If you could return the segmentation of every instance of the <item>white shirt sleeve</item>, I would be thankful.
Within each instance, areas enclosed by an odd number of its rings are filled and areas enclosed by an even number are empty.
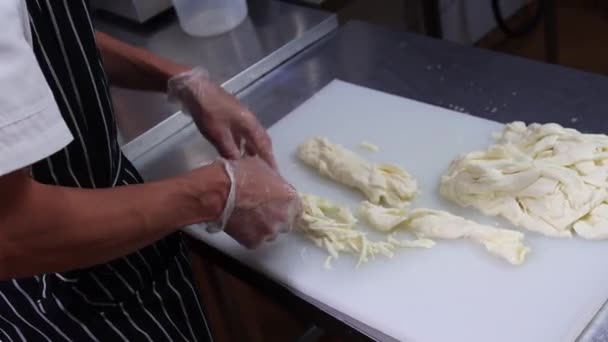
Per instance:
[[[0,0],[0,20],[3,24],[0,30],[0,176],[25,167],[47,157],[63,148],[72,140],[72,136],[60,113],[52,93],[36,60],[31,44],[28,14],[24,0]]]

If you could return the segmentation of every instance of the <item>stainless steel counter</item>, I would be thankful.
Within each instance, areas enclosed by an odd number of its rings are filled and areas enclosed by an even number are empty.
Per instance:
[[[556,122],[585,131],[608,132],[608,121],[600,115],[608,108],[608,78],[482,50],[469,48],[402,32],[394,32],[361,23],[351,22],[309,48],[295,58],[277,68],[239,94],[240,99],[259,115],[264,125],[270,126],[335,78],[394,94],[453,109],[457,107],[470,114],[504,122],[519,119],[542,122]],[[186,171],[214,155],[213,148],[208,145],[192,125],[188,125],[154,148],[143,155],[134,155],[136,164],[147,179],[158,179]],[[386,336],[337,313],[319,303],[312,303],[321,310],[335,315],[337,319],[378,340],[389,340]],[[607,315],[599,315],[580,338],[585,341],[602,341],[602,327],[608,327]],[[154,131],[160,135],[172,132],[160,126]]]
[[[237,92],[311,43],[337,27],[337,21],[332,13],[274,0],[249,0],[249,16],[242,24],[228,33],[208,38],[194,37],[182,32],[174,12],[165,13],[144,25],[131,23],[102,13],[97,13],[94,22],[97,29],[136,46],[140,46],[177,62],[189,65],[201,65],[209,70],[211,78],[233,93]],[[161,94],[114,88],[113,92],[117,114],[117,120],[122,141],[126,143],[131,141],[176,112],[178,108],[168,103],[165,96]]]

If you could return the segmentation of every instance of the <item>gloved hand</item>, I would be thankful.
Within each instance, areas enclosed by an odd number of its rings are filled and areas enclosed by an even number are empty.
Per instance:
[[[255,116],[232,95],[227,92],[221,87],[211,82],[206,71],[199,67],[172,77],[168,82],[168,94],[170,99],[177,100],[182,105],[182,111],[190,115],[203,135],[214,145],[223,157],[234,160],[241,157],[241,142],[245,142],[244,148],[246,153],[251,156],[257,155],[265,161],[272,167],[276,169],[276,164],[273,154],[271,140]]]
[[[213,231],[223,230],[238,242],[248,248],[255,248],[265,241],[272,241],[281,233],[289,232],[297,218],[301,215],[302,206],[296,191],[274,170],[269,167],[267,163],[258,157],[245,157],[234,161],[224,161],[227,172],[232,183],[221,221],[213,225],[208,226],[208,230]]]

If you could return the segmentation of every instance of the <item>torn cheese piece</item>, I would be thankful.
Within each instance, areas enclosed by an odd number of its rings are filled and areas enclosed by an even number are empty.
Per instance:
[[[367,141],[362,141],[359,145],[360,147],[365,149],[371,152],[375,152],[379,151],[379,147],[376,145]]]
[[[583,238],[597,240],[604,239],[608,239],[608,204],[602,203],[580,220],[575,223],[573,227],[576,233]]]
[[[375,229],[382,232],[389,232],[408,219],[408,212],[407,208],[387,208],[371,203],[367,201],[363,201],[360,206],[358,212],[360,217],[361,217],[365,220]]]
[[[307,141],[299,147],[298,156],[301,161],[317,170],[323,175],[333,180],[361,191],[371,203],[392,207],[402,207],[414,198],[418,192],[416,182],[407,171],[397,166],[389,164],[375,164],[368,162],[351,151],[339,145],[330,142],[327,138],[317,137]]]
[[[473,207],[488,215],[501,215],[515,225],[553,237],[571,237],[574,224],[606,200],[608,184],[608,136],[602,135],[586,134],[554,124],[532,124],[527,126],[521,122],[514,122],[506,125],[502,133],[496,135],[497,144],[484,151],[478,151],[466,154],[453,161],[441,181],[440,192],[443,197],[466,207]]]
[[[427,209],[415,209],[410,213],[410,218],[407,223],[408,228],[416,232],[420,237],[448,239],[467,238],[471,239],[483,245],[490,253],[503,258],[512,264],[517,265],[522,264],[530,250],[523,242],[524,235],[520,232],[483,225],[443,211]]]
[[[308,194],[300,194],[303,206],[303,214],[295,226],[320,248],[324,249],[330,254],[325,264],[326,268],[330,267],[331,260],[338,258],[340,253],[346,253],[358,255],[358,266],[379,254],[391,258],[397,248],[431,248],[435,243],[428,239],[420,239],[409,241],[400,241],[390,236],[384,241],[370,241],[364,232],[354,229],[357,220],[347,208],[320,197]]]
[[[520,232],[483,225],[443,211],[422,208],[409,211],[404,209],[397,211],[372,204],[368,202],[362,204],[359,213],[372,227],[382,231],[387,231],[399,228],[404,228],[423,238],[436,239],[451,239],[468,238],[483,245],[489,252],[502,258],[513,264],[518,265],[524,262],[526,256],[530,250],[523,242],[524,235]]]

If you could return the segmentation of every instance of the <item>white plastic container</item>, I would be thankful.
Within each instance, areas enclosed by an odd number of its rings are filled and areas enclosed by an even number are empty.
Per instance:
[[[220,34],[228,31],[236,27],[246,18],[248,11],[246,0],[172,0],[179,20],[180,25],[185,32],[191,35],[198,36],[210,36]]]

